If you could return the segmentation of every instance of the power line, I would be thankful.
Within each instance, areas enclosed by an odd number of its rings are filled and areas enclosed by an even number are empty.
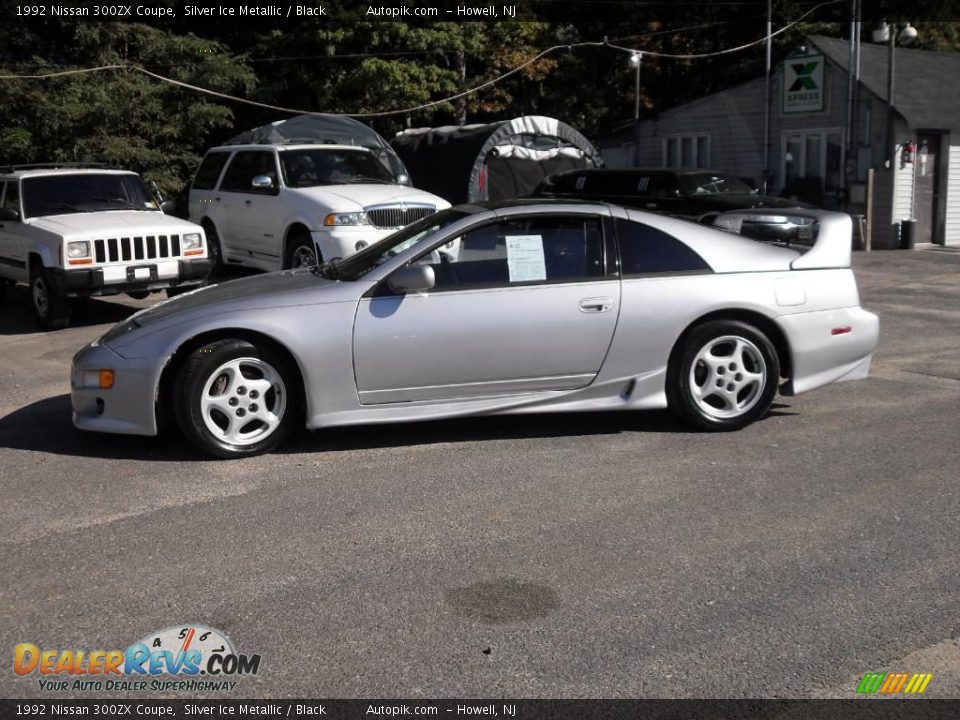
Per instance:
[[[631,48],[606,42],[583,42],[553,46],[542,51],[530,59],[493,79],[454,95],[412,107],[399,110],[361,113],[319,113],[315,111],[276,106],[230,95],[180,81],[158,74],[136,64],[118,64],[35,75],[0,75],[0,80],[20,80],[43,79],[111,70],[136,71],[161,81],[190,90],[227,100],[284,113],[313,115],[328,114],[359,118],[371,118],[410,114],[469,96],[498,83],[551,54],[561,50],[569,51],[585,47],[605,47],[624,52],[668,59],[686,60],[705,59],[735,53],[763,43],[785,32],[822,7],[838,3],[842,0],[829,0],[819,4],[779,30],[754,41],[732,48],[707,53],[691,54],[675,54]]]

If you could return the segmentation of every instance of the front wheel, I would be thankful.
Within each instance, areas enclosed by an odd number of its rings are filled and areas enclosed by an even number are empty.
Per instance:
[[[303,232],[298,232],[293,235],[290,240],[285,263],[286,269],[295,269],[305,267],[310,267],[318,264],[318,254],[314,243],[309,233]]]
[[[768,413],[776,393],[780,369],[777,353],[767,336],[755,327],[745,322],[730,320],[716,320],[692,329],[675,353],[668,370],[667,389],[669,405],[687,423],[701,430],[716,431],[730,431],[740,429]]]
[[[178,424],[187,438],[204,452],[219,458],[239,458],[265,453],[274,449],[293,432],[302,416],[299,376],[286,358],[267,347],[240,340],[231,339],[213,342],[194,351],[178,373],[174,398],[174,410]]]
[[[34,263],[31,268],[30,277],[31,303],[35,318],[40,329],[47,331],[63,329],[69,324],[70,316],[70,299],[59,294],[51,283],[43,266],[38,263]]]

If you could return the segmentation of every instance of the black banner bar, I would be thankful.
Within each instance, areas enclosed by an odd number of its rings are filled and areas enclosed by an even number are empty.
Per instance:
[[[92,716],[118,718],[277,718],[348,720],[384,718],[495,718],[499,720],[728,720],[954,720],[960,716],[960,700],[887,700],[873,699],[851,700],[473,700],[303,700],[167,700],[93,699],[0,700],[0,718],[59,718]]]

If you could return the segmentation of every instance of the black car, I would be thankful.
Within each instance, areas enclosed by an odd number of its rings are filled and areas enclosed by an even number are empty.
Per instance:
[[[586,169],[560,173],[546,178],[533,193],[539,197],[578,198],[603,201],[649,211],[658,212],[709,224],[722,212],[760,208],[770,209],[811,208],[816,207],[800,201],[759,194],[740,178],[730,174],[701,169],[634,168],[630,169]],[[808,219],[776,214],[765,213],[757,222],[746,224],[741,232],[762,239],[787,241],[810,236],[805,229]]]

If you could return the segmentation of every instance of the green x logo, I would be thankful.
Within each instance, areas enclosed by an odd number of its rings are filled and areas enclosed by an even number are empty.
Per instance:
[[[793,64],[792,67],[797,77],[788,92],[795,92],[801,90],[816,90],[817,86],[812,77],[812,74],[820,62],[818,61],[802,64]]]

